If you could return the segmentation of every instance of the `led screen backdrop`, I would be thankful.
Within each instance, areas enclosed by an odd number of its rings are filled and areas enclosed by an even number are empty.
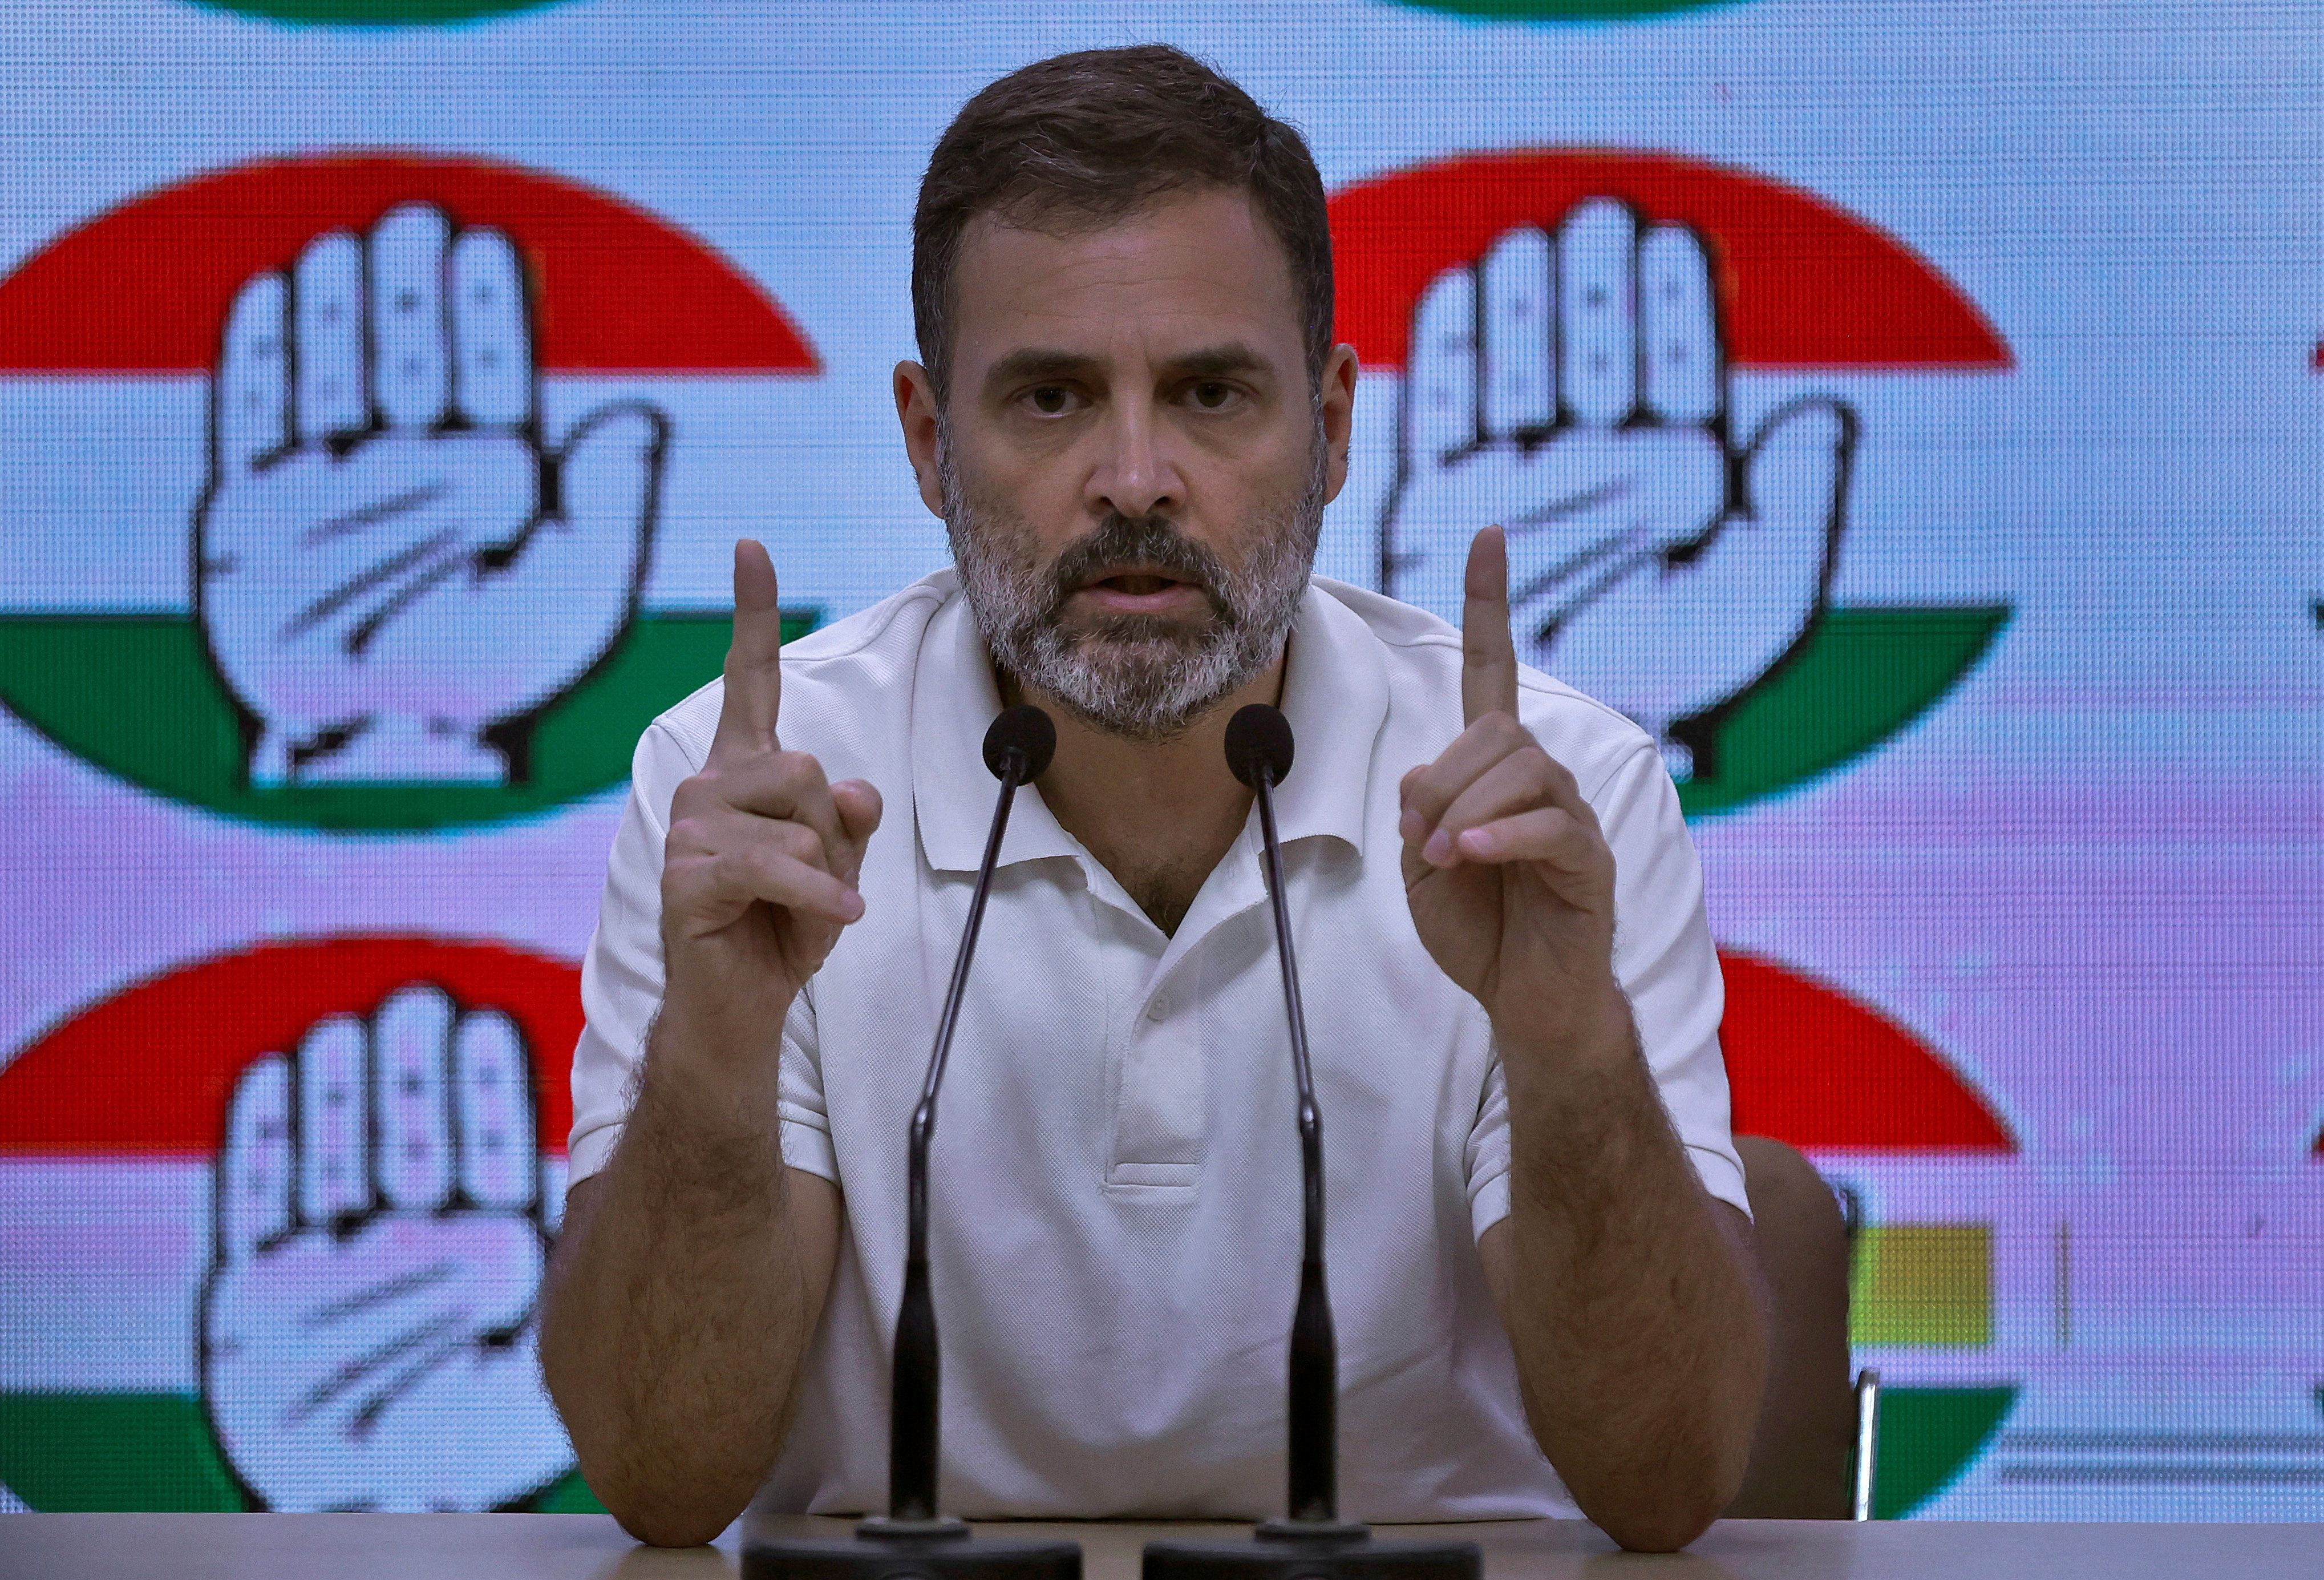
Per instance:
[[[2305,5],[1286,0],[1074,6],[652,0],[48,0],[0,14],[0,1478],[11,1508],[589,1507],[532,1376],[524,1323],[559,1197],[576,975],[636,732],[717,667],[732,538],[770,542],[796,631],[846,615],[944,559],[895,439],[887,370],[910,349],[907,218],[926,149],[964,96],[1009,67],[1065,48],[1165,38],[1209,56],[1309,133],[1333,196],[1342,334],[1364,362],[1351,484],[1329,513],[1321,570],[1451,613],[1460,548],[1476,523],[1508,521],[1530,654],[1655,731],[1693,820],[1727,964],[1738,1126],[1798,1143],[1859,1206],[1854,1339],[1889,1381],[1879,1508],[1937,1518],[2310,1518],[2324,1512],[2324,19]]]

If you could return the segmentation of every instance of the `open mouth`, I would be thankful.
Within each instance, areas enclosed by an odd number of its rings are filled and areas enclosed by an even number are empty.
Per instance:
[[[1180,611],[1184,605],[1209,601],[1204,584],[1152,563],[1132,564],[1098,567],[1077,585],[1074,594],[1087,605],[1119,613],[1157,614]]]
[[[1132,597],[1146,597],[1166,593],[1192,585],[1177,578],[1158,574],[1142,572],[1129,572],[1096,579],[1084,585]]]

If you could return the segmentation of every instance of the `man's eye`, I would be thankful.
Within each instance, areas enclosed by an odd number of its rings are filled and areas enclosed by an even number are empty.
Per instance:
[[[1060,414],[1067,409],[1072,397],[1070,392],[1059,386],[1042,386],[1032,391],[1029,396],[1030,402],[1038,411],[1048,415]]]
[[[1237,393],[1231,384],[1218,381],[1205,381],[1194,384],[1191,393],[1194,403],[1208,411],[1223,410],[1231,403]]]

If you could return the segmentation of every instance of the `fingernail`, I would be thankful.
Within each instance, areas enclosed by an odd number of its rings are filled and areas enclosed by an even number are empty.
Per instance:
[[[860,894],[852,890],[843,895],[840,909],[843,919],[847,922],[853,922],[863,914],[864,904]]]
[[[1416,810],[1407,809],[1403,813],[1399,825],[1400,836],[1407,842],[1418,839],[1426,832],[1425,821]]]
[[[1463,833],[1458,843],[1465,853],[1480,857],[1489,857],[1494,854],[1495,843],[1492,836],[1488,830],[1473,829]]]
[[[1425,860],[1440,866],[1449,864],[1453,853],[1452,838],[1441,828],[1430,836],[1422,852]]]

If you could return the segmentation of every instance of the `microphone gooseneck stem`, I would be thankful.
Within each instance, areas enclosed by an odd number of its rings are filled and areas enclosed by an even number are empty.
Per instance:
[[[1325,1278],[1323,1176],[1320,1113],[1316,1104],[1272,799],[1272,773],[1263,770],[1253,777],[1263,838],[1263,869],[1277,935],[1297,1096],[1303,1182],[1303,1247],[1300,1288],[1292,1326],[1288,1379],[1287,1513],[1294,1522],[1336,1522],[1336,1344]]]
[[[921,1097],[911,1118],[908,1153],[908,1245],[904,1285],[894,1339],[891,1420],[890,1518],[896,1520],[924,1521],[936,1520],[939,1444],[938,1338],[928,1275],[928,1161],[940,1087],[1013,798],[1029,765],[1014,751],[1004,761],[993,818],[942,1011]]]

